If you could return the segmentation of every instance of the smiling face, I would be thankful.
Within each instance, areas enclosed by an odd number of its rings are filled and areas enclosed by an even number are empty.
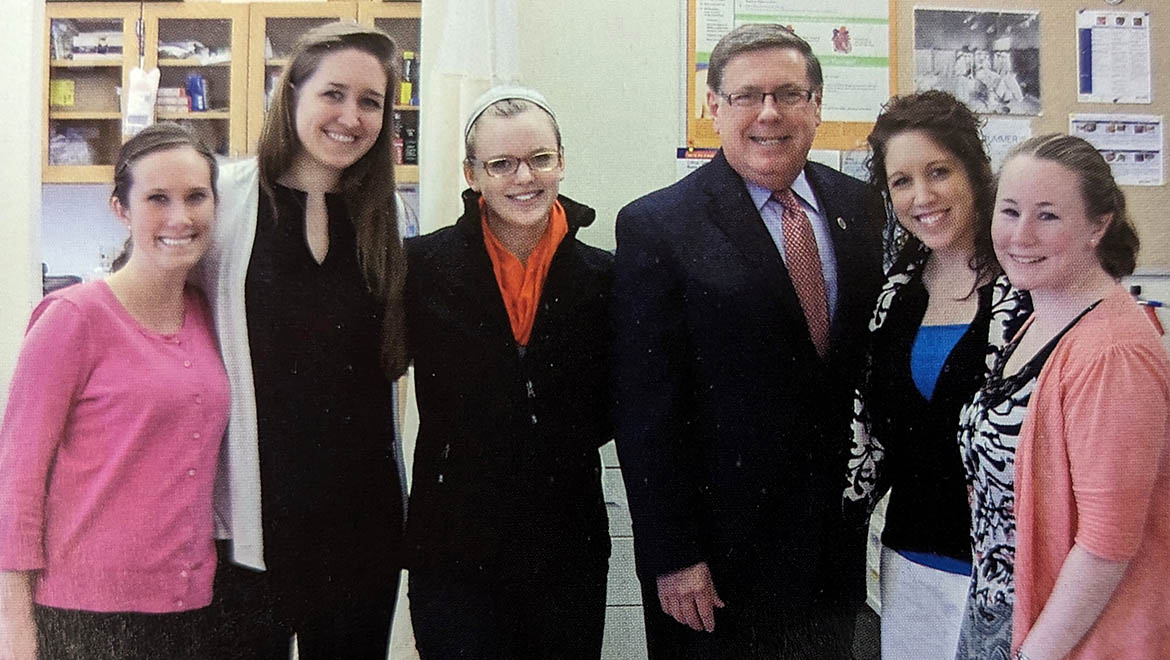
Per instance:
[[[973,248],[976,220],[974,191],[968,175],[960,160],[921,130],[908,130],[893,136],[886,142],[885,163],[888,191],[899,223],[931,250],[970,252]]]
[[[296,131],[302,147],[295,157],[298,170],[335,177],[366,154],[376,141],[382,128],[387,86],[387,77],[380,63],[373,55],[357,49],[346,49],[323,57],[314,73],[297,87],[294,116]]]
[[[992,229],[995,253],[1014,287],[1034,292],[1059,292],[1075,289],[1104,271],[1096,254],[1096,244],[1107,228],[1109,217],[1090,218],[1081,193],[1079,175],[1057,162],[1022,154],[1009,160],[1001,171]]]
[[[721,137],[723,151],[731,167],[747,180],[772,190],[787,189],[803,168],[821,119],[820,92],[816,91],[810,100],[792,107],[778,106],[770,96],[761,107],[753,108],[733,107],[715,91],[709,90],[707,99],[713,116],[715,129]],[[807,73],[807,64],[803,55],[791,48],[769,48],[744,52],[732,58],[724,69],[719,91],[725,94],[767,92],[783,87],[813,88]]]
[[[551,116],[537,108],[531,107],[520,113],[507,118],[485,112],[475,123],[475,163],[464,163],[464,175],[470,187],[481,194],[487,208],[489,224],[499,223],[511,231],[542,233],[547,223],[549,212],[558,195],[560,181],[563,177],[563,156],[558,166],[548,171],[533,171],[523,159],[537,153],[559,151]],[[484,170],[483,162],[509,156],[521,160],[516,172],[495,178]]]
[[[141,157],[132,166],[131,185],[126,195],[125,204],[116,198],[111,202],[118,219],[129,227],[133,244],[128,265],[142,272],[183,276],[205,253],[210,243],[215,207],[210,168],[206,158],[188,145],[150,153]]]

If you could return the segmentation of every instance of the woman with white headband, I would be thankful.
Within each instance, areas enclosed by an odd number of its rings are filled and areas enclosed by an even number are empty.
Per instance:
[[[594,221],[594,210],[557,194],[564,174],[564,153],[555,117],[545,98],[531,89],[498,86],[480,98],[466,123],[464,174],[470,188],[463,193],[464,212],[454,225],[407,242],[408,267],[406,297],[408,350],[414,362],[420,418],[407,535],[411,614],[420,658],[600,658],[609,545],[598,450],[610,437],[609,404],[610,327],[608,313],[612,256],[575,239],[576,231]]]

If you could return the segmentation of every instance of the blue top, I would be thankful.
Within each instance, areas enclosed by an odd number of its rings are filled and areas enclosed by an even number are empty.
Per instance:
[[[937,570],[956,575],[970,576],[972,572],[972,564],[966,561],[935,553],[894,549],[896,553],[911,562]]]
[[[946,325],[924,325],[920,327],[912,347],[910,363],[912,379],[920,393],[929,401],[932,397],[936,383],[947,358],[955,346],[967,330],[969,324],[950,324]]]

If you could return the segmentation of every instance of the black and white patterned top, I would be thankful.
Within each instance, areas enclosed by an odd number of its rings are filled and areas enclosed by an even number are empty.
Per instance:
[[[847,519],[854,519],[862,523],[867,522],[869,515],[885,492],[884,484],[879,482],[880,466],[885,458],[885,448],[872,431],[872,423],[861,392],[864,387],[854,391],[853,412],[850,431],[853,443],[847,469],[847,484],[843,494],[842,506]],[[902,269],[895,269],[888,275],[877,299],[875,308],[868,325],[868,331],[872,334],[880,330],[884,324],[894,300],[905,285],[914,280],[917,271],[921,270],[929,253],[924,247],[917,255],[912,255]],[[870,378],[872,373],[870,356],[867,351],[866,379]]]
[[[886,448],[875,434],[869,411],[859,388],[854,397],[854,412],[851,425],[852,447],[848,465],[847,482],[843,499],[843,508],[847,519],[867,522],[870,513],[885,492],[882,464],[886,457]],[[993,284],[988,332],[987,365],[990,370],[997,357],[1031,312],[1031,300],[1027,293],[1013,288],[1004,276],[1000,276]],[[907,284],[913,282],[925,262],[928,252],[924,250],[919,254],[910,257],[903,268],[892,270],[879,296],[868,327],[871,334],[879,332],[887,320],[892,305]],[[866,374],[872,374],[872,368],[866,368]]]
[[[972,514],[973,576],[971,594],[976,606],[986,612],[996,605],[1010,605],[1013,601],[1013,576],[1015,537],[1014,498],[1014,458],[1019,433],[1041,366],[1035,358],[1016,374],[1003,378],[1003,365],[1012,353],[1016,344],[1012,342],[1002,354],[984,386],[961,415],[959,440],[967,481]]]
[[[1004,343],[995,347],[996,322],[993,318],[993,344],[989,349],[990,370],[986,383],[960,415],[959,444],[966,475],[972,516],[973,576],[969,597],[969,608],[985,618],[993,618],[998,613],[1010,612],[1014,597],[1015,516],[1014,511],[1015,451],[1029,401],[1043,366],[1064,334],[1086,313],[1088,308],[1052,339],[1015,374],[1004,376],[1004,367],[1017,347],[1024,317],[1019,313],[1005,316],[999,326]]]

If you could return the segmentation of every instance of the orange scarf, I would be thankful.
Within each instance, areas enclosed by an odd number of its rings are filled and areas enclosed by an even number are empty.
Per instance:
[[[561,241],[567,234],[568,230],[565,210],[558,200],[553,203],[545,231],[525,263],[508,251],[490,229],[487,219],[487,210],[481,196],[479,203],[484,241],[508,315],[514,338],[521,347],[528,344],[546,276],[553,257]]]

